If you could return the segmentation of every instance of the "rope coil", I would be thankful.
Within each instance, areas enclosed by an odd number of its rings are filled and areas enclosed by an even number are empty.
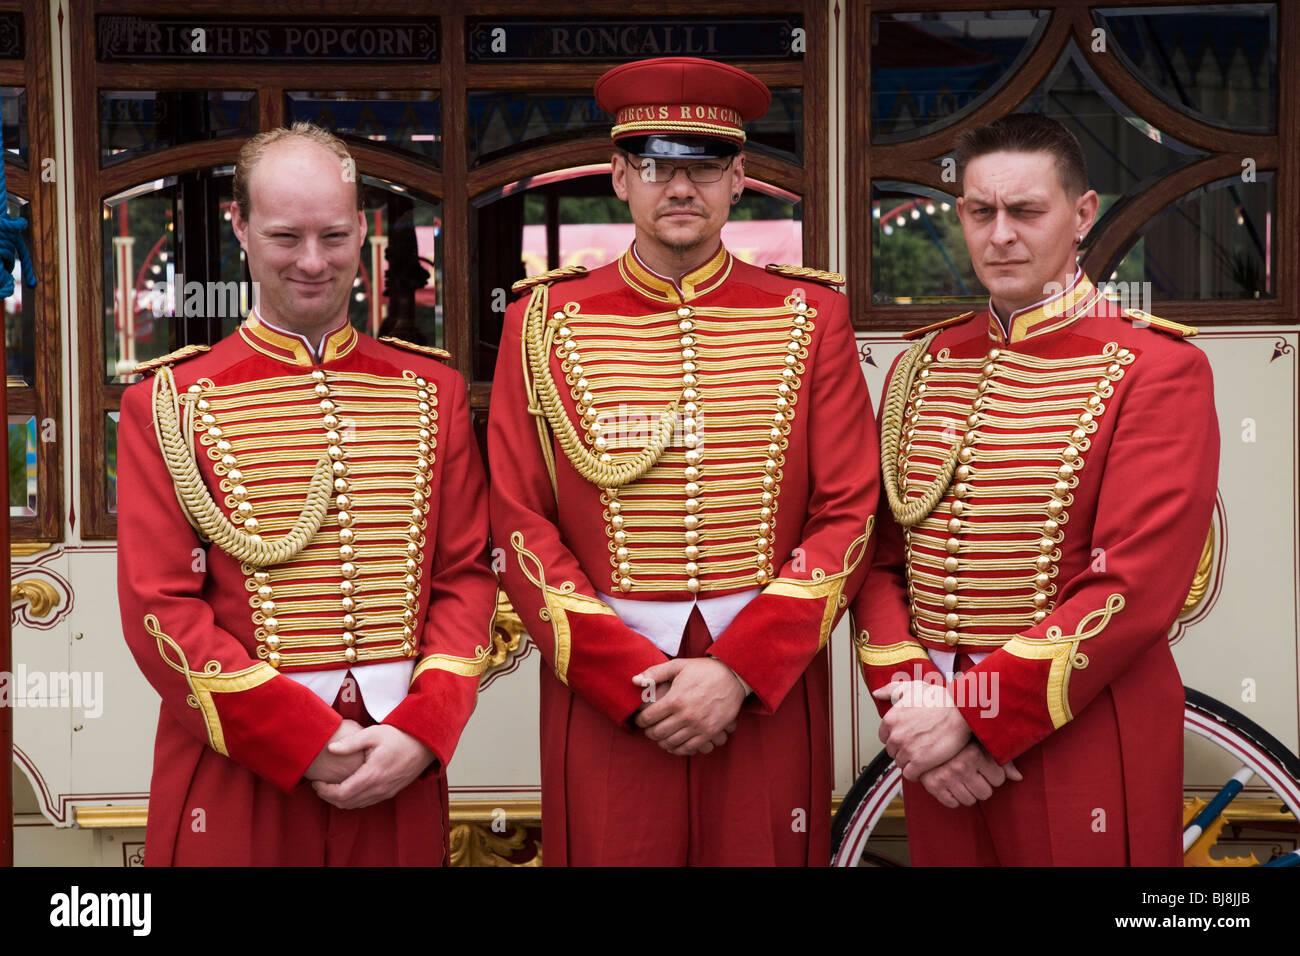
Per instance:
[[[558,322],[547,316],[548,288],[543,284],[534,287],[525,313],[523,338],[531,381],[530,396],[537,404],[530,406],[530,412],[539,416],[544,415],[567,458],[585,480],[602,488],[620,488],[639,480],[655,466],[670,443],[678,422],[680,398],[674,400],[660,416],[658,428],[644,450],[627,460],[616,464],[604,462],[584,446],[582,438],[563,407],[559,390],[550,371],[550,355]],[[549,449],[549,442],[543,441],[544,450]]]
[[[907,529],[919,523],[931,514],[950,486],[957,466],[961,440],[955,442],[938,473],[920,497],[908,500],[900,480],[898,459],[903,415],[918,370],[933,341],[942,330],[936,330],[912,346],[904,356],[889,383],[881,418],[881,472],[890,510],[900,527]]]
[[[164,365],[154,376],[152,393],[156,435],[180,505],[190,523],[207,539],[237,560],[258,567],[266,567],[285,563],[301,552],[319,531],[330,506],[333,483],[332,465],[328,457],[322,456],[312,477],[304,507],[293,527],[273,543],[234,526],[215,502],[203,480],[193,453],[193,407],[189,401],[183,417],[179,407],[183,400],[178,394],[171,369]]]

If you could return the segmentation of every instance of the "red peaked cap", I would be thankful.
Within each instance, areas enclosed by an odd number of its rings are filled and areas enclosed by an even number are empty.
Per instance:
[[[741,147],[746,137],[741,124],[760,118],[770,106],[771,93],[766,85],[748,72],[721,62],[691,57],[664,57],[632,62],[613,68],[600,77],[593,88],[599,107],[617,118],[610,135],[616,141],[654,136],[674,137],[712,137]]]

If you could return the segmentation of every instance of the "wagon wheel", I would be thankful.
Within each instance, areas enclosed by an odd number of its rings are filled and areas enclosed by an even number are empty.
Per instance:
[[[1222,824],[1217,821],[1223,810],[1249,780],[1258,777],[1296,818],[1300,820],[1300,759],[1268,732],[1232,708],[1200,692],[1185,687],[1184,729],[1201,736],[1233,756],[1242,765],[1215,797],[1186,822],[1184,833],[1184,853],[1189,861],[1203,854]],[[866,849],[868,839],[894,797],[902,790],[902,772],[886,752],[881,751],[853,784],[832,823],[832,865],[841,867],[867,865],[878,861]],[[1293,851],[1262,864],[1268,866],[1300,866],[1300,851]]]

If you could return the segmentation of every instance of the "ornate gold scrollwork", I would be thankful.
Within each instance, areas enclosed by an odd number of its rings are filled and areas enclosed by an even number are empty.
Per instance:
[[[492,623],[492,635],[493,647],[487,662],[486,674],[506,664],[519,648],[526,633],[526,629],[520,617],[503,589],[498,589],[496,608]]]
[[[509,858],[525,848],[528,841],[528,829],[523,826],[515,826],[509,835],[496,834],[487,826],[473,821],[453,825],[450,835],[450,865],[454,867],[540,867],[542,860],[540,843],[536,847],[536,853],[524,863],[512,863]]]
[[[1198,606],[1204,598],[1210,586],[1215,554],[1215,533],[1213,524],[1211,524],[1201,553],[1190,589],[1179,616],[1183,617],[1192,613]]]
[[[11,604],[18,604],[26,601],[32,617],[39,619],[50,615],[59,602],[59,593],[50,583],[36,578],[28,578],[17,582],[13,582],[11,588]]]

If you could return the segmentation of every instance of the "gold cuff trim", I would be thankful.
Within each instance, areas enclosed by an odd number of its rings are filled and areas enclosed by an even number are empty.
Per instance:
[[[786,578],[775,578],[762,593],[806,600],[825,600],[819,635],[818,649],[822,648],[828,640],[837,612],[848,605],[848,600],[842,593],[844,582],[853,572],[866,554],[868,542],[874,526],[875,516],[868,516],[864,534],[855,539],[847,548],[841,571],[829,576],[819,567],[813,570],[809,580]]]
[[[156,638],[159,652],[165,662],[184,677],[191,690],[186,699],[187,705],[201,711],[205,720],[210,744],[220,754],[228,756],[223,733],[213,695],[219,693],[235,693],[258,687],[277,676],[276,670],[266,663],[260,662],[241,670],[222,675],[220,662],[209,660],[201,674],[190,669],[186,655],[178,643],[162,631],[157,617],[149,613],[143,620],[146,631]],[[168,654],[166,648],[174,650],[180,661],[173,661]]]
[[[915,660],[929,661],[929,656],[924,647],[915,641],[903,641],[887,645],[870,645],[869,634],[864,628],[853,638],[859,661],[866,666],[881,667],[893,666]]]
[[[1054,727],[1058,729],[1073,718],[1068,696],[1069,677],[1073,669],[1085,669],[1090,661],[1086,655],[1077,650],[1080,643],[1101,633],[1108,625],[1112,616],[1124,608],[1126,600],[1117,592],[1108,597],[1105,607],[1089,612],[1078,623],[1076,633],[1065,635],[1059,626],[1048,627],[1043,638],[1033,639],[1017,636],[1003,645],[1003,650],[1023,659],[1051,661],[1046,690],[1047,705]]]
[[[522,532],[512,532],[510,539],[524,575],[541,590],[545,606],[538,611],[539,618],[552,624],[555,645],[554,662],[556,676],[566,684],[571,652],[571,635],[568,614],[587,614],[617,616],[612,608],[595,598],[576,593],[576,587],[572,581],[564,581],[559,588],[550,587],[545,582],[543,564],[537,555],[525,548]],[[525,562],[525,556],[532,566]]]

